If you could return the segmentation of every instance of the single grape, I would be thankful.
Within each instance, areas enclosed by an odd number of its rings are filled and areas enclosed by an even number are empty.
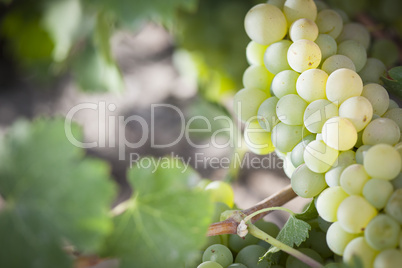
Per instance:
[[[366,183],[363,188],[363,195],[369,203],[373,205],[375,208],[380,209],[384,208],[393,192],[393,186],[390,182],[386,180],[378,179],[373,178],[366,182]]]
[[[360,259],[363,263],[363,267],[372,267],[375,258],[378,253],[379,252],[370,247],[364,238],[365,237],[359,237],[354,239],[353,239],[346,247],[344,251],[343,258],[344,262],[348,264],[351,264],[353,260],[353,256],[356,256],[360,258]]]
[[[249,10],[246,15],[244,24],[247,35],[254,41],[258,43],[263,45],[267,45],[278,41],[282,39],[286,35],[287,31],[287,24],[286,19],[284,15],[280,9],[275,6],[268,4],[258,4]],[[270,25],[270,27],[266,27],[266,25]]]
[[[304,1],[296,0],[286,0],[284,4],[283,9],[284,13],[289,24],[290,25],[295,21],[298,19],[305,18],[315,21],[317,16],[317,8],[313,0],[302,0]]]
[[[296,94],[288,94],[278,100],[276,107],[276,113],[279,120],[284,123],[288,125],[303,125],[303,113],[307,106],[307,104],[301,97]]]
[[[266,131],[266,130],[261,128],[260,124],[256,121],[252,122],[246,125],[244,132],[244,137],[246,145],[249,149],[251,151],[256,154],[263,155],[269,154],[269,153],[273,152],[275,148],[274,147],[271,138],[271,133]]]
[[[307,198],[315,197],[327,187],[326,182],[325,184],[324,174],[320,173],[316,173],[312,171],[304,164],[298,166],[291,177],[291,183],[292,187],[296,194],[302,197]]]
[[[328,146],[321,140],[316,140],[309,143],[306,147],[304,154],[304,161],[308,168],[315,172],[319,173],[323,173],[329,170],[332,166],[336,164],[336,161],[338,157],[338,151]]]
[[[384,117],[393,120],[398,126],[401,132],[402,130],[402,108],[396,108],[389,110],[382,116]]]
[[[291,161],[294,166],[297,167],[302,164],[304,163],[304,152],[307,145],[309,143],[316,138],[315,137],[314,135],[308,135],[299,143],[294,147],[290,155]]]
[[[256,119],[259,106],[269,97],[269,94],[260,90],[256,89],[242,89],[235,94],[234,99],[234,111],[238,118],[243,122],[247,121],[254,118]]]
[[[311,267],[300,260],[291,255],[289,255],[286,261],[286,268],[309,268]],[[317,252],[312,249],[308,248],[298,248],[297,250],[310,257],[320,263],[323,263],[323,260],[321,256]]]
[[[320,11],[328,8],[328,6],[325,2],[318,0],[314,0],[315,3],[317,7],[317,11],[319,12]]]
[[[365,65],[364,66],[359,72],[359,74],[365,84],[368,83],[380,83],[380,77],[384,75],[385,74],[387,69],[386,68],[385,64],[379,60],[375,58],[368,58]]]
[[[322,60],[324,61],[329,57],[335,55],[337,52],[337,44],[334,38],[331,36],[327,34],[319,34],[315,42],[319,47],[321,51],[322,55]]]
[[[211,261],[207,261],[202,263],[198,266],[196,267],[199,268],[225,268],[221,266],[219,263]]]
[[[330,74],[339,69],[343,69],[344,68],[349,69],[356,72],[356,68],[352,60],[346,56],[337,54],[329,57],[323,62],[322,67],[321,69],[327,73]]]
[[[236,234],[231,234],[230,236],[229,234],[228,245],[228,246],[232,252],[237,253],[242,249],[247,246],[255,244],[259,242],[259,239],[250,234],[248,234],[243,238],[242,238]]]
[[[221,244],[214,244],[216,245],[212,245],[205,250],[202,258],[202,262],[211,261],[218,263],[223,267],[227,267],[229,265],[233,263],[233,256],[230,250],[225,246]]]
[[[287,56],[288,50],[292,43],[291,41],[287,40],[282,40],[272,44],[266,49],[263,60],[265,65],[268,70],[269,71],[274,74],[277,74],[282,71],[291,69],[289,64],[288,61]]]
[[[321,34],[327,34],[334,38],[335,39],[338,37],[341,32],[343,28],[343,21],[341,16],[335,11],[331,9],[327,9],[320,11],[317,16],[316,22],[318,27]]]
[[[359,147],[356,151],[356,163],[361,164],[365,163],[364,162],[364,157],[366,153],[372,146],[373,145],[363,145]]]
[[[338,116],[338,107],[333,103],[325,99],[321,99],[312,102],[307,106],[304,112],[303,119],[304,117],[304,125],[310,132],[315,133],[321,133],[323,125],[328,119],[333,117]]]
[[[364,129],[369,123],[373,115],[373,109],[371,104],[369,100],[364,97],[360,96],[355,96],[357,97],[352,97],[347,99],[340,105],[339,110],[339,116],[349,119],[355,127],[358,132]]]
[[[382,250],[394,248],[398,245],[399,241],[400,230],[400,226],[398,222],[389,216],[384,214],[380,214],[370,221],[365,230],[364,235],[367,243],[374,249],[378,250]]]
[[[282,152],[289,152],[306,136],[310,134],[302,125],[298,126],[293,126],[285,124],[280,122],[273,128],[271,137],[273,145],[277,149]]]
[[[399,56],[398,46],[396,45],[394,41],[387,39],[378,39],[373,42],[371,49],[371,56],[380,60],[388,67],[392,66],[396,63]]]
[[[264,247],[257,245],[251,245],[242,249],[237,255],[235,261],[235,263],[239,263],[243,264],[249,268],[265,268],[269,267],[267,262],[266,260],[259,262],[259,258],[265,254],[266,250]]]
[[[265,51],[268,46],[259,44],[258,43],[254,41],[250,41],[246,48],[246,56],[247,60],[250,65],[263,65],[264,63],[263,59]]]
[[[226,268],[249,268],[243,264],[239,263],[234,263],[230,265]]]
[[[359,236],[358,234],[354,234],[346,232],[340,225],[339,222],[334,222],[329,228],[326,235],[326,239],[328,244],[328,246],[334,253],[339,255],[342,256],[346,247],[349,243],[351,241]]]
[[[290,67],[294,70],[301,73],[309,69],[313,69],[318,67],[321,61],[322,56],[321,51],[318,45],[312,41],[304,39],[300,39],[291,44],[288,50],[287,55],[287,59]]]
[[[349,195],[339,186],[335,186],[326,189],[318,196],[316,208],[321,218],[329,222],[337,222],[337,211],[339,206],[345,198],[346,199]]]
[[[361,195],[363,191],[363,188],[366,183],[370,178],[368,174],[366,172],[363,165],[359,164],[355,164],[348,166],[342,173],[340,179],[340,184],[344,191],[350,195]]]
[[[400,250],[394,249],[388,249],[379,253],[376,257],[374,261],[373,268],[393,268],[400,267],[400,266],[402,262],[402,253]]]
[[[367,173],[372,177],[380,179],[390,180],[394,178],[399,174],[401,167],[401,157],[397,150],[393,147],[387,144],[378,144],[371,147],[366,153],[364,157],[364,167]]]
[[[337,150],[344,151],[348,150],[354,147],[356,143],[357,139],[357,133],[356,129],[352,123],[348,119],[340,117],[333,117],[325,122],[322,129],[322,133],[324,142],[330,147]]]
[[[234,193],[232,188],[231,185],[223,181],[214,181],[212,182],[206,186],[205,191],[211,195],[214,202],[220,202],[224,203],[231,208],[232,206],[233,208],[234,200]]]
[[[385,208],[385,212],[390,216],[397,220],[399,224],[402,224],[402,189],[396,189],[389,199]]]
[[[270,97],[263,102],[258,109],[258,122],[262,128],[269,132],[271,132],[274,126],[279,122],[278,118],[276,114],[276,106],[279,99],[276,97]]]
[[[388,111],[394,108],[400,108],[397,102],[391,99],[389,99],[389,106],[387,110]]]
[[[340,104],[347,99],[351,97],[358,96],[362,93],[363,89],[363,83],[361,79],[358,74],[354,71],[349,69],[343,68],[344,69],[339,69],[331,73],[328,78],[326,86],[326,94],[329,101],[336,102]]]
[[[248,88],[259,89],[266,92],[270,92],[269,91],[273,77],[275,76],[267,70],[264,66],[260,65],[250,65],[245,71],[243,75],[243,84],[245,88]]]
[[[337,42],[340,43],[347,40],[352,40],[356,41],[362,45],[363,45],[366,50],[369,48],[370,42],[370,34],[366,27],[363,25],[359,23],[348,23],[344,25],[343,24],[343,28],[340,34],[337,39]]]
[[[300,74],[292,70],[285,70],[278,73],[277,74],[274,78],[271,85],[271,88],[276,97],[281,98],[289,94],[297,94],[296,87],[296,83],[298,78]]]
[[[397,124],[393,120],[386,118],[379,118],[370,122],[364,130],[363,133],[362,140],[364,144],[372,145],[379,144],[385,144],[394,145],[399,142],[400,137],[401,133],[399,128]]]
[[[382,86],[378,84],[374,83],[369,83],[371,84],[366,84],[363,88],[361,95],[366,98],[370,101],[373,107],[373,112],[378,115],[381,116],[387,111],[389,104],[389,95],[385,88]]]
[[[288,178],[291,178],[296,168],[293,164],[290,157],[291,155],[290,151],[289,153],[287,153],[285,158],[283,160],[283,170]]]
[[[319,69],[312,69],[305,71],[299,76],[297,80],[296,87],[297,92],[306,102],[310,103],[316,100],[322,99],[326,99],[326,94],[325,90],[326,84],[328,78],[328,74],[323,71]]]
[[[309,19],[305,18],[301,18],[293,22],[291,26],[290,25],[289,33],[290,39],[294,42],[301,39],[305,39],[313,41],[315,41],[318,36],[319,33],[318,28],[315,22]]]

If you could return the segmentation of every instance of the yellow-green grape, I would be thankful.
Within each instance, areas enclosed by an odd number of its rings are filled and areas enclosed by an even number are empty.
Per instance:
[[[389,110],[382,116],[385,118],[391,119],[393,121],[397,124],[401,132],[402,130],[402,109],[400,108],[396,108]]]
[[[366,153],[372,146],[373,145],[363,145],[359,147],[356,151],[356,163],[361,164],[363,164],[364,160],[364,157]]]
[[[337,212],[337,218],[339,223],[343,229],[347,232],[357,234],[364,232],[365,229],[369,222],[376,216],[378,212],[366,199],[361,196],[356,195],[352,195],[344,199],[339,206]]]
[[[385,212],[390,216],[397,220],[399,224],[402,224],[402,189],[396,189],[389,199],[385,208]]]
[[[221,244],[214,244],[207,248],[204,252],[202,259],[203,262],[210,261],[216,262],[225,267],[233,263],[233,255],[230,250],[230,249],[225,246]]]
[[[349,243],[349,242],[358,237],[359,237],[359,234],[354,234],[346,232],[340,225],[339,222],[334,222],[329,228],[327,232],[326,238],[329,248],[336,254],[342,256],[346,247]]]
[[[339,151],[328,146],[321,140],[316,140],[309,143],[306,147],[304,154],[304,161],[308,168],[315,172],[319,173],[323,173],[329,170],[335,163],[337,159]]]
[[[349,119],[355,127],[358,132],[364,129],[369,123],[373,115],[373,109],[371,104],[369,100],[364,97],[359,96],[349,98],[342,103],[339,108],[339,116]]]
[[[288,27],[285,16],[280,9],[275,6],[268,4],[258,4],[249,10],[245,18],[245,29],[248,36],[254,41],[258,43],[263,45],[267,45],[278,41],[284,38],[287,32],[287,27]]]
[[[245,71],[243,75],[243,84],[245,88],[248,88],[259,89],[263,91],[269,92],[272,80],[275,76],[267,70],[263,65],[250,65]]]
[[[338,55],[333,55],[329,57],[323,62],[322,66],[322,70],[329,74],[339,69],[345,68],[351,70],[356,71],[355,65],[354,64],[352,60],[346,56],[336,54]]]
[[[340,177],[344,169],[348,166],[352,164],[356,163],[355,152],[351,150],[347,150],[347,151],[340,152],[340,153],[336,162],[332,168],[325,173],[325,179],[328,186],[332,187],[336,186],[340,186]]]
[[[219,264],[219,263],[211,261],[207,261],[202,263],[198,266],[196,267],[198,268],[223,268],[222,265]]]
[[[278,8],[282,10],[285,2],[287,0],[268,0],[267,3],[278,7]]]
[[[227,183],[223,181],[214,181],[212,182],[206,186],[205,191],[209,193],[210,193],[211,197],[214,202],[221,202],[227,204],[230,208],[233,207],[234,201],[234,193],[232,187]]]
[[[276,114],[276,106],[279,99],[278,98],[274,96],[267,99],[261,104],[258,110],[258,121],[261,127],[266,130],[266,131],[271,132],[273,128],[279,121],[279,120]]]
[[[371,84],[366,84],[363,88],[362,94],[361,95],[367,98],[371,103],[373,107],[374,114],[381,116],[387,111],[389,104],[389,95],[386,89],[382,86],[378,84],[374,83],[369,83]]]
[[[295,146],[291,152],[290,157],[293,166],[297,167],[305,162],[304,159],[304,152],[307,145],[309,143],[314,140],[315,140],[315,135],[313,134],[306,136],[302,141]]]
[[[275,96],[279,98],[281,98],[286,95],[291,94],[297,94],[296,87],[296,83],[298,78],[300,74],[292,70],[286,70],[279,72],[274,78],[271,85],[271,89]]]
[[[271,133],[266,131],[265,129],[261,128],[260,124],[256,121],[254,121],[246,125],[246,127],[244,131],[244,136],[245,142],[247,146],[253,153],[261,155],[265,155],[270,153],[274,151],[274,147],[271,138]]]
[[[317,16],[316,22],[318,27],[321,34],[327,34],[331,36],[335,39],[338,37],[341,32],[343,28],[343,21],[341,16],[335,11],[331,9],[327,9],[320,11]]]
[[[337,222],[337,211],[339,206],[344,199],[349,196],[340,186],[333,186],[335,187],[330,187],[326,189],[318,196],[317,201],[316,207],[319,214],[321,218],[328,222]]]
[[[371,48],[370,53],[371,57],[376,58],[380,60],[388,67],[392,67],[398,60],[399,54],[398,47],[392,40],[386,39],[379,39],[374,41]]]
[[[365,47],[367,51],[370,45],[370,34],[366,27],[363,25],[359,23],[348,23],[343,26],[343,29],[337,39],[337,42],[340,43],[347,40],[354,40],[358,42]]]
[[[337,102],[340,104],[348,98],[361,95],[363,88],[363,83],[361,79],[358,74],[354,71],[346,68],[342,68],[335,71],[330,74],[327,81],[326,87],[326,91],[327,99],[333,102]]]
[[[367,173],[372,177],[380,179],[391,180],[396,177],[399,173],[401,169],[402,161],[400,155],[396,149],[390,145],[386,144],[378,144],[373,146],[368,150],[364,156],[364,167]]]
[[[348,119],[340,117],[333,117],[325,122],[322,130],[322,134],[324,142],[330,147],[340,151],[345,151],[353,148],[356,143],[357,139],[357,132],[354,126]]]
[[[270,45],[266,50],[264,56],[264,63],[266,67],[271,73],[276,74],[277,74],[282,71],[290,69],[290,68],[287,57],[288,50],[292,43],[291,41],[287,40],[282,40],[277,42]]]
[[[247,60],[250,65],[263,65],[264,63],[263,59],[265,51],[268,46],[259,44],[254,41],[250,41],[246,48],[246,56]]]
[[[345,168],[340,177],[340,184],[344,191],[350,195],[361,195],[363,191],[363,187],[364,187],[366,183],[370,178],[366,171],[365,170],[363,165],[359,164],[354,164]]]
[[[313,0],[286,0],[284,4],[283,10],[287,20],[290,26],[295,20],[302,18],[306,18],[315,21],[317,16],[317,8]]]
[[[237,92],[234,97],[234,111],[238,118],[243,122],[247,121],[254,118],[256,119],[259,106],[261,105],[263,101],[269,97],[269,94],[258,89],[249,88],[245,88]]]
[[[379,83],[380,81],[380,77],[384,75],[386,72],[386,67],[384,63],[378,59],[374,58],[368,58],[366,63],[362,70],[360,70],[359,74],[362,79],[364,83]]]
[[[344,55],[350,58],[353,62],[356,68],[357,72],[361,71],[365,65],[367,61],[367,54],[366,50],[364,46],[358,42],[353,40],[346,40],[339,44],[337,53],[341,55]]]
[[[304,137],[311,133],[306,129],[305,129],[303,125],[295,126],[288,125],[280,122],[273,128],[271,137],[274,147],[280,151],[286,153],[291,151],[302,139]]]
[[[379,252],[370,247],[364,237],[358,237],[354,239],[346,246],[343,256],[343,261],[347,264],[352,264],[354,257],[355,256],[356,256],[361,260],[363,265],[362,267],[372,267],[373,265],[374,260],[376,256]]]
[[[321,51],[318,45],[312,41],[303,39],[295,41],[293,44],[291,44],[287,53],[287,59],[290,67],[294,70],[301,73],[309,69],[313,69],[318,67],[321,61],[322,56]]]
[[[329,57],[335,55],[337,52],[337,44],[334,38],[331,36],[327,34],[319,34],[315,42],[319,47],[321,51],[322,55],[322,61],[324,61]]]
[[[383,250],[393,248],[394,248],[399,244],[400,227],[399,223],[391,217],[383,214],[378,215],[368,224],[364,234],[366,241],[373,249],[379,250]]]
[[[293,22],[289,29],[289,34],[290,38],[293,42],[301,39],[305,39],[313,41],[315,41],[318,36],[319,32],[318,33],[318,28],[315,22],[311,20],[306,18],[302,18],[297,20]]]
[[[293,164],[291,160],[291,152],[287,153],[285,158],[283,160],[283,170],[287,177],[290,178],[292,177],[293,173],[294,172],[296,168]]]
[[[303,164],[296,168],[291,177],[291,182],[292,188],[296,194],[304,198],[311,198],[316,196],[326,188],[327,186],[325,182],[324,174],[320,173],[316,173],[310,170],[306,165],[307,164]]]
[[[304,125],[310,132],[315,133],[321,133],[324,124],[328,119],[333,117],[338,116],[338,108],[335,104],[331,102],[326,99],[321,99],[312,102],[307,106],[304,115]]]
[[[372,145],[385,143],[390,145],[394,145],[399,142],[401,133],[399,128],[397,124],[392,120],[388,118],[377,118],[369,123],[366,127],[363,132],[362,140],[364,144]]]
[[[295,94],[288,94],[278,100],[276,107],[276,113],[279,120],[284,123],[290,125],[303,125],[303,114],[307,106],[307,104],[299,95]]]
[[[305,71],[301,74],[297,80],[296,87],[297,92],[301,98],[303,98],[306,102],[310,103],[316,100],[322,99],[326,99],[326,93],[325,88],[328,77],[327,73],[319,69],[312,69]]]
[[[402,261],[402,253],[400,250],[394,249],[386,249],[388,250],[381,251],[376,257],[374,261],[373,268],[393,268],[398,267],[401,265]]]

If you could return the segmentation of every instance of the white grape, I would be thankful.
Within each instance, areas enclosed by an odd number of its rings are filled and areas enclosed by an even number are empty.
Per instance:
[[[313,69],[319,66],[321,60],[322,54],[321,56],[321,51],[318,45],[312,41],[304,39],[300,39],[291,44],[287,53],[287,59],[289,64],[292,69],[300,73],[305,71],[309,69]]]

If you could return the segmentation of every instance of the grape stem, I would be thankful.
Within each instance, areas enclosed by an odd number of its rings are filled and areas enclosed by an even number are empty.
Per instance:
[[[263,200],[254,206],[248,209],[240,211],[239,213],[241,216],[240,218],[238,214],[236,214],[223,221],[211,224],[208,229],[207,236],[212,236],[226,234],[237,234],[237,228],[241,221],[247,216],[254,215],[250,217],[252,223],[253,223],[262,218],[273,210],[269,209],[261,213],[260,211],[269,208],[274,207],[281,206],[291,200],[297,196],[292,189],[290,184],[287,187]]]
[[[244,218],[244,220],[246,223],[252,219],[254,217],[261,213],[263,213],[275,210],[279,210],[287,212],[291,215],[294,215],[295,213],[289,209],[282,207],[271,207],[263,209],[262,209],[251,214]]]
[[[262,240],[267,242],[281,250],[291,255],[310,266],[314,268],[321,268],[322,266],[320,263],[310,257],[295,249],[283,243],[269,235],[264,232],[254,225],[252,224],[248,224],[248,230],[250,234]]]

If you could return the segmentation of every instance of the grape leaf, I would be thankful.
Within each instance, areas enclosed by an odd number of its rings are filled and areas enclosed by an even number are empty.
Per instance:
[[[33,122],[21,121],[17,122],[0,142],[0,194],[4,201],[0,214],[0,267],[24,267],[28,268],[57,267],[71,267],[71,259],[62,251],[62,246],[71,243],[79,250],[84,249],[88,252],[95,252],[100,249],[105,237],[111,231],[112,223],[109,213],[109,207],[112,201],[114,193],[114,185],[109,179],[109,166],[101,161],[84,157],[84,151],[72,145],[66,137],[64,125],[64,120],[47,120],[41,119]],[[75,124],[72,131],[77,140],[81,140],[83,136]]]
[[[388,71],[388,77],[383,76],[381,79],[384,83],[385,88],[390,92],[394,94],[400,98],[402,98],[402,66],[397,66],[399,67],[395,67]]]
[[[132,197],[120,206],[124,205],[128,209],[114,218],[114,231],[107,241],[104,252],[109,256],[111,255],[120,259],[120,267],[158,267],[173,268],[182,267],[186,259],[201,247],[206,240],[206,232],[211,220],[213,212],[213,205],[206,193],[195,190],[189,190],[189,181],[197,176],[193,170],[185,170],[184,164],[173,158],[160,158],[164,162],[160,165],[153,162],[158,160],[154,158],[144,158],[140,160],[143,165],[130,170],[128,174],[128,178],[135,191]]]

